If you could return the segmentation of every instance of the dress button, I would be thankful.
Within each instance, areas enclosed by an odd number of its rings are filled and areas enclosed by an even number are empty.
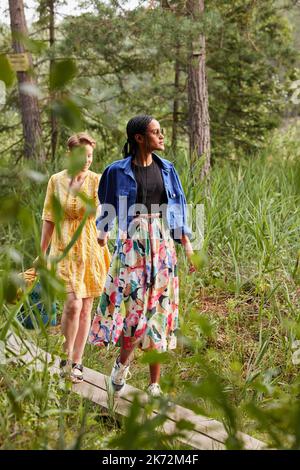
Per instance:
[[[174,199],[176,195],[175,194],[174,192],[172,195],[172,196]]]

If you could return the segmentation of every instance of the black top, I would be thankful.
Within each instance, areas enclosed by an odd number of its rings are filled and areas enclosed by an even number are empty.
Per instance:
[[[133,171],[137,184],[137,191],[136,204],[142,204],[147,207],[148,213],[154,213],[159,211],[154,209],[156,208],[151,208],[151,205],[156,204],[167,204],[167,196],[165,190],[160,167],[158,163],[153,159],[152,163],[148,166],[144,167],[136,164],[132,162],[132,167]]]

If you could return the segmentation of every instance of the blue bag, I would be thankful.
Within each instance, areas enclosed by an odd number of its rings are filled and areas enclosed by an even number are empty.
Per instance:
[[[28,296],[29,305],[25,308],[23,304],[17,316],[18,321],[27,329],[34,329],[39,328],[40,322],[41,322],[45,325],[55,326],[57,324],[56,311],[56,303],[53,301],[50,312],[47,311],[44,304],[43,304],[41,292],[41,285],[39,281],[35,281],[30,292]]]

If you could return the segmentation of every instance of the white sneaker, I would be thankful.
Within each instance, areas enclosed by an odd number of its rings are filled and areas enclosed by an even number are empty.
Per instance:
[[[123,365],[120,361],[119,363],[118,358],[115,363],[111,372],[110,378],[111,382],[114,392],[119,393],[123,388],[126,382],[126,379],[128,375],[129,371],[129,365]]]
[[[162,396],[163,393],[159,384],[160,383],[152,383],[148,386],[147,391],[147,392],[150,396],[155,398],[158,397]]]
[[[78,363],[72,363],[72,370],[70,376],[72,382],[75,383],[79,383],[83,382],[83,368],[82,364]]]

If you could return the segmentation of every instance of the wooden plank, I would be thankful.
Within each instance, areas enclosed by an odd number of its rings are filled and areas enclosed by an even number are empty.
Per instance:
[[[196,432],[187,431],[184,436],[177,438],[181,442],[197,449],[216,450],[225,449],[225,446],[211,438]],[[80,395],[96,403],[105,408],[107,408],[107,392],[85,381],[83,384],[77,384],[73,386],[73,389]],[[114,412],[123,416],[127,416],[130,410],[131,402],[119,397],[114,402]],[[174,433],[176,430],[176,422],[170,420],[166,420],[162,427],[162,431],[168,434]],[[153,417],[157,414],[153,411]]]
[[[130,410],[133,395],[138,393],[142,402],[146,403],[149,400],[147,394],[131,386],[126,384],[124,392],[120,397],[114,399],[110,405],[106,385],[108,377],[96,372],[90,368],[85,368],[85,378],[84,383],[78,384],[73,384],[72,390],[81,396],[90,400],[106,409],[111,406],[116,414],[127,416]],[[24,347],[26,351],[21,357],[23,362],[28,362],[35,366],[38,370],[42,370],[46,361],[51,364],[51,355],[25,340],[21,340],[15,336],[11,336],[8,341],[9,347],[19,354]],[[199,449],[212,449],[210,450],[225,449],[224,445],[207,436],[201,434],[196,431],[188,431],[181,437],[177,439],[192,447]],[[163,431],[169,434],[176,432],[176,422],[172,420],[167,420],[162,427]],[[51,373],[59,373],[59,358],[56,358],[53,365],[48,366]],[[153,418],[157,413],[155,410],[152,414]]]
[[[184,436],[180,437],[178,440],[197,449],[225,449],[225,442],[228,436],[223,424],[213,419],[204,416],[198,415],[191,410],[185,408],[179,405],[172,404],[167,413],[168,418],[164,424],[163,428],[166,433],[173,433],[176,428],[176,422],[182,419],[190,421],[194,426],[194,430],[185,432]],[[138,394],[139,399],[142,405],[147,403],[149,399],[146,393],[126,383],[122,396],[112,398],[107,389],[108,377],[92,369],[84,367],[84,382],[72,386],[73,391],[106,409],[112,409],[115,413],[127,417],[134,395]],[[46,360],[51,373],[59,373],[59,357],[52,358],[51,355],[29,341],[20,338],[11,333],[7,342],[10,348],[18,354],[23,350],[25,351],[21,358],[23,362],[33,365],[41,370],[44,366]],[[245,449],[260,449],[265,448],[265,443],[243,433],[239,433],[239,437],[243,440]],[[159,412],[155,409],[153,413],[153,417]]]
[[[167,412],[167,416],[172,420],[176,422],[182,419],[187,420],[194,424],[195,430],[214,439],[224,444],[228,436],[228,435],[223,424],[213,419],[197,414],[190,410],[179,405],[175,405]],[[91,369],[85,367],[85,381],[96,385],[104,390],[106,390],[105,376]],[[127,384],[126,384],[125,389],[122,395],[123,399],[127,399],[130,403],[132,400],[132,396],[138,392],[141,403],[146,403],[148,400],[147,394]],[[246,449],[259,449],[265,447],[264,443],[243,433],[239,433],[238,435],[243,442]],[[118,406],[123,406],[120,402]]]

